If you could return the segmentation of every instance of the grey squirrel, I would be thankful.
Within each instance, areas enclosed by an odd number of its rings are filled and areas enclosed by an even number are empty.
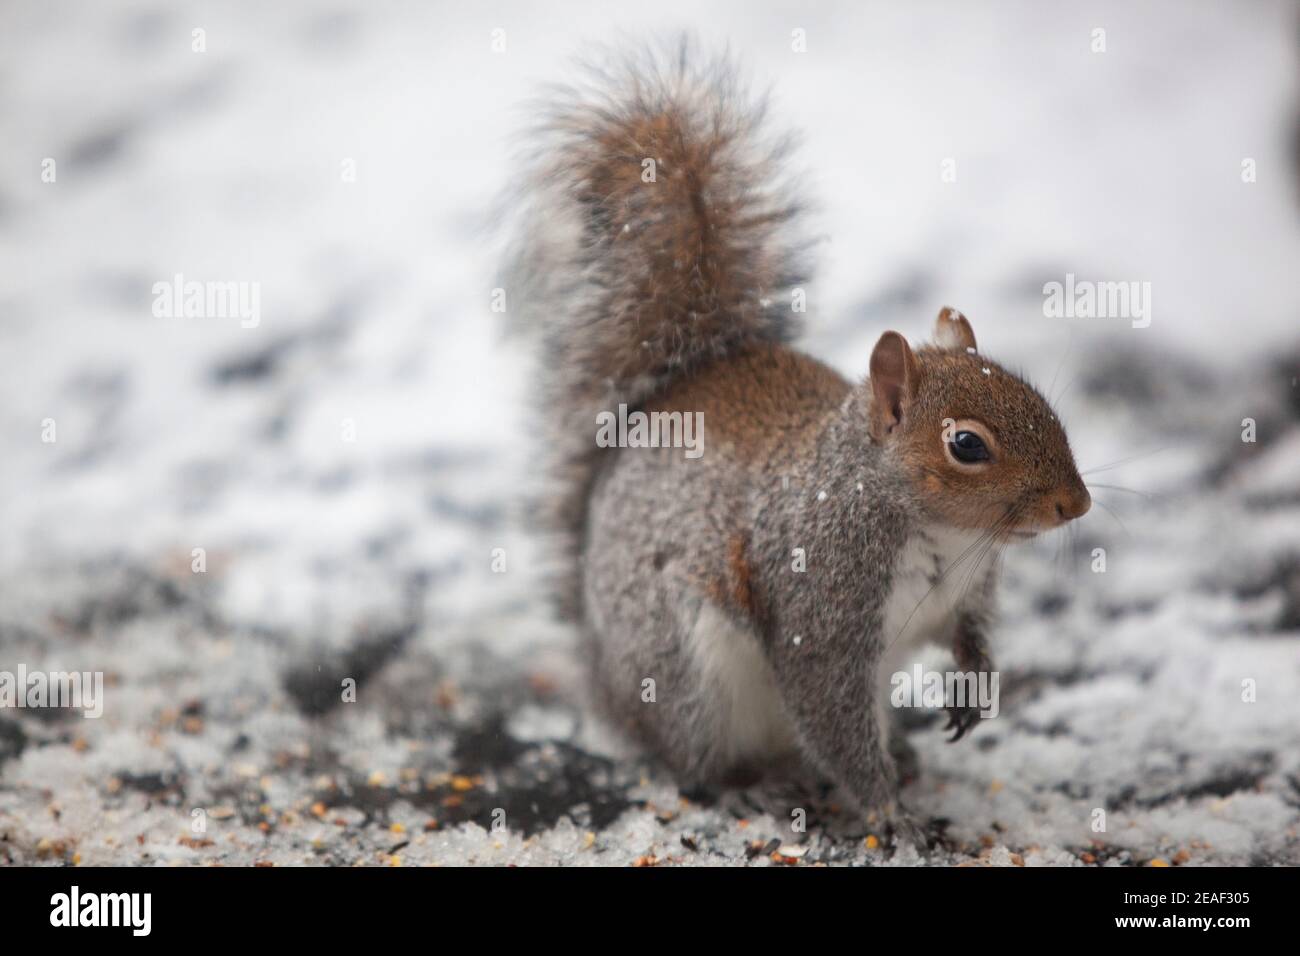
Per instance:
[[[656,752],[688,786],[724,782],[793,753],[824,773],[857,802],[914,840],[918,831],[898,805],[885,706],[893,663],[924,640],[947,646],[964,671],[992,671],[988,640],[1000,548],[1083,515],[1091,504],[1058,418],[1035,388],[978,352],[970,323],[957,310],[940,311],[931,343],[914,349],[898,331],[882,334],[870,357],[869,378],[855,383],[787,344],[796,331],[790,293],[806,276],[798,226],[802,205],[782,178],[789,141],[766,134],[763,103],[749,96],[727,58],[702,59],[686,42],[670,52],[631,54],[550,100],[540,122],[537,164],[521,192],[527,204],[515,259],[516,301],[541,332],[543,466],[551,484],[544,519],[558,544],[557,590],[562,611],[579,625],[596,689],[608,713]],[[703,416],[703,454],[693,458],[672,447],[602,447],[595,439],[599,417],[619,409]],[[948,727],[963,735],[977,714],[970,708],[952,711]]]

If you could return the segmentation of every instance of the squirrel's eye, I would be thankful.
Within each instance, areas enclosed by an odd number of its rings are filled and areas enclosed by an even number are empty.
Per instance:
[[[956,434],[951,443],[951,452],[958,461],[965,463],[974,463],[988,460],[990,456],[988,449],[982,439],[976,433],[969,431],[961,431]]]

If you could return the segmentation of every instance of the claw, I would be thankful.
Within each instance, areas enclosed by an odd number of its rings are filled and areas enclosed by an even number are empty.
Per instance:
[[[978,713],[969,709],[959,711],[955,707],[949,710],[950,718],[949,723],[944,727],[944,731],[954,729],[953,735],[947,739],[947,743],[953,743],[965,736],[975,724],[978,717]]]

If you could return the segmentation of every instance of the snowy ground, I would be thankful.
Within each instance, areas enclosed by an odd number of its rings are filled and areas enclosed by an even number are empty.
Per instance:
[[[0,32],[0,671],[102,670],[107,683],[101,719],[55,710],[0,710],[0,863],[733,863],[812,862],[1300,864],[1300,322],[1296,323],[1295,4],[996,5],[818,5],[816,14],[746,3],[700,4],[204,4],[35,0],[5,4]],[[825,795],[759,790],[704,804],[683,799],[669,776],[612,738],[586,715],[570,635],[543,615],[522,504],[530,473],[523,344],[489,310],[497,246],[484,227],[515,168],[510,134],[528,120],[525,101],[591,39],[684,26],[735,49],[776,93],[779,118],[804,130],[808,190],[821,202],[822,270],[810,291],[809,349],[858,375],[883,328],[921,337],[941,303],[971,315],[983,348],[1052,390],[1085,470],[1140,456],[1087,477],[1145,493],[1105,490],[1075,536],[1013,553],[1006,574],[1002,715],[950,747],[933,719],[910,722],[920,766],[904,796],[929,823],[933,848],[891,856]],[[1042,285],[1065,276],[1152,283],[1152,321],[1044,318]],[[152,285],[180,273],[189,279],[261,283],[261,319],[155,317]],[[791,832],[790,807],[808,809],[807,834]],[[505,548],[507,573],[491,573],[492,549]],[[793,29],[807,30],[807,53],[790,51]],[[1242,419],[1256,420],[1257,442],[1242,442]],[[357,681],[357,701],[340,701],[344,679]],[[505,29],[506,52],[491,52],[493,29]]]

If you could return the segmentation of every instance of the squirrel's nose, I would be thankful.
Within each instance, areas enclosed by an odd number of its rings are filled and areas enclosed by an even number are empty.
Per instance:
[[[1085,487],[1081,486],[1076,490],[1064,493],[1057,498],[1055,508],[1057,517],[1062,523],[1082,517],[1091,509],[1091,495]]]

